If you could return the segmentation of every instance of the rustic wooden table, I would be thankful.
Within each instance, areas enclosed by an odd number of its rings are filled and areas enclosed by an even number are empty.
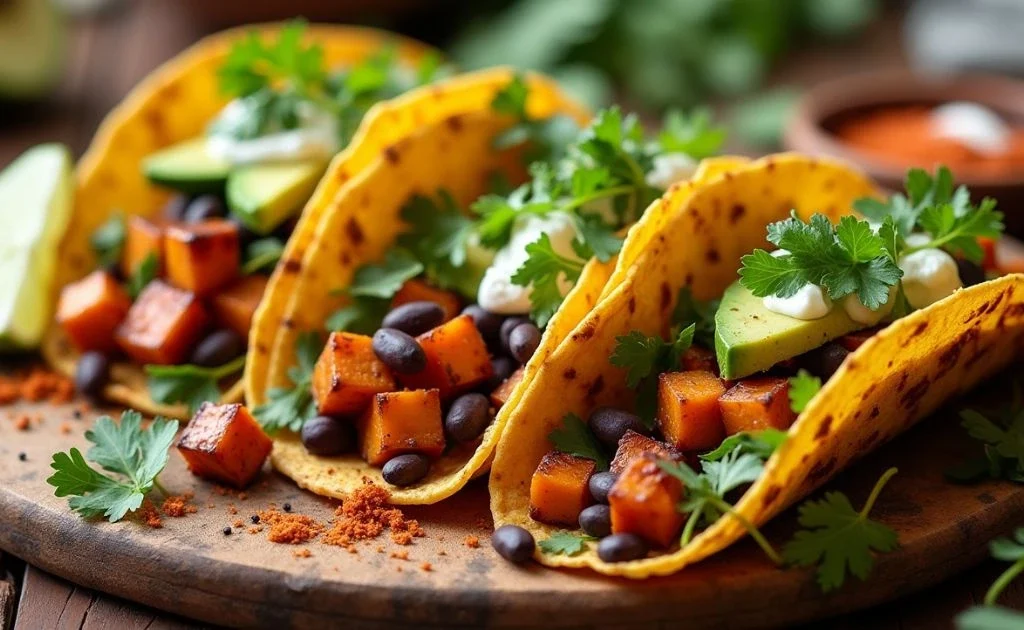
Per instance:
[[[72,27],[68,50],[68,70],[59,90],[48,102],[26,106],[0,106],[0,165],[4,165],[25,149],[40,141],[62,141],[78,153],[84,149],[103,114],[143,75],[201,35],[203,30],[172,0],[126,3],[119,12],[78,22]],[[173,629],[195,627],[191,622],[80,587],[47,574],[0,552],[0,630],[55,628],[148,628]],[[998,563],[990,562],[919,594],[866,611],[814,625],[821,628],[949,628],[956,613],[980,601],[987,587],[1002,568]],[[853,48],[834,48],[805,51],[790,61],[772,78],[774,83],[798,85],[851,70],[904,65],[899,49],[898,20],[894,16],[878,24]],[[1024,609],[1024,580],[1012,585],[1003,597],[1003,604]]]

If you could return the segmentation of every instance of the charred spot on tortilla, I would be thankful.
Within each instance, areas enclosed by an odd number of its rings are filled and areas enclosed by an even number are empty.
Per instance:
[[[350,242],[355,246],[361,245],[365,239],[365,235],[362,228],[358,222],[353,216],[345,223],[345,232]]]
[[[959,359],[963,346],[963,334],[957,337],[938,357],[938,371],[937,378],[941,378],[950,370],[955,367]]]
[[[900,403],[903,408],[909,411],[917,406],[923,397],[927,394],[932,382],[929,377],[925,376],[904,392],[900,399]]]
[[[745,215],[746,209],[743,204],[738,203],[733,205],[729,217],[730,223],[734,224]]]
[[[720,255],[716,248],[709,248],[706,252],[705,256],[708,262],[712,264],[717,264],[720,260]]]
[[[295,259],[290,258],[284,260],[282,267],[283,273],[294,274],[300,272],[302,268],[302,265],[300,261]]]
[[[635,296],[630,296],[627,306],[628,310],[631,314],[635,313],[636,307],[636,303]]]
[[[598,376],[589,386],[586,393],[586,398],[588,401],[592,401],[604,390],[604,379],[603,374]]]
[[[660,307],[663,311],[668,309],[671,305],[672,298],[670,285],[666,282],[663,282],[660,286]]]
[[[836,181],[831,178],[824,180],[822,187],[822,191],[827,193],[833,191],[836,186]]]
[[[831,430],[831,426],[834,419],[832,415],[827,415],[823,420],[814,437],[817,442],[827,438]]]
[[[573,333],[572,338],[575,342],[582,342],[591,338],[595,332],[595,327],[592,322],[588,322],[580,332]]]
[[[871,396],[875,390],[877,383],[873,382],[874,383],[869,384],[867,388],[863,391],[860,398],[862,402],[867,400]]]
[[[873,419],[879,416],[880,412],[878,405],[874,405],[871,410],[869,418]]]
[[[398,150],[393,146],[388,146],[383,150],[383,154],[385,158],[390,164],[395,165],[399,163],[400,159],[400,155]]]
[[[818,461],[808,474],[807,478],[812,484],[816,485],[828,478],[835,470],[837,464],[837,460],[834,456],[825,461]]]
[[[571,380],[575,379],[577,375],[577,371],[572,367],[566,369],[563,373],[563,377],[567,380]]]
[[[463,121],[459,115],[455,114],[447,118],[445,122],[449,129],[456,133],[460,132],[463,128]]]
[[[294,329],[295,327],[295,323],[293,319],[289,318],[286,318],[282,320],[282,324],[284,328],[290,329]]]
[[[896,389],[897,392],[903,392],[909,378],[909,372],[905,370],[900,374],[900,378],[897,384]]]
[[[781,492],[781,487],[777,485],[772,485],[766,490],[762,499],[762,508],[767,509],[776,501]]]

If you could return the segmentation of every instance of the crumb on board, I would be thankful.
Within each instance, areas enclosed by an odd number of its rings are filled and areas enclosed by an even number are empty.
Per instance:
[[[162,528],[162,522],[160,513],[152,502],[147,499],[145,499],[139,511],[139,518],[144,524],[151,528],[157,529]]]
[[[161,506],[161,512],[167,516],[178,518],[197,512],[196,506],[191,502],[193,498],[193,493],[186,493],[179,495],[173,495],[166,498]]]
[[[310,516],[296,513],[285,513],[274,508],[270,508],[259,513],[261,523],[265,523],[269,527],[268,538],[271,542],[282,544],[299,544],[310,541],[318,536],[324,531],[325,527]]]
[[[464,541],[465,546],[474,549],[476,549],[480,547],[479,537],[474,535],[467,535]]]
[[[297,558],[310,558],[312,555],[311,551],[307,548],[302,548],[293,551],[292,555]]]
[[[432,563],[428,562],[423,562],[420,566],[421,570],[425,572],[430,572],[434,569]]]
[[[75,392],[73,382],[68,378],[41,366],[37,366],[28,370],[24,370],[0,376],[0,404],[11,404],[23,400],[29,402],[40,402],[45,401],[55,404],[64,404],[70,402],[74,397]]]

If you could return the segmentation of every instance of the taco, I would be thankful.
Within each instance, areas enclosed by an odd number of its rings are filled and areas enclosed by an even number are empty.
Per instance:
[[[694,191],[677,185],[658,202],[668,208],[661,227],[634,262],[613,272],[623,276],[541,366],[508,422],[494,459],[490,481],[491,507],[496,527],[509,526],[508,539],[539,541],[534,558],[551,567],[588,567],[601,573],[636,578],[673,573],[730,545],[821,485],[858,457],[899,434],[942,404],[1018,358],[1024,343],[1024,274],[1000,275],[992,249],[1003,223],[992,199],[974,207],[965,188],[954,190],[949,171],[910,173],[907,193],[883,200],[870,181],[842,164],[785,153],[726,169]]]
[[[612,108],[592,119],[546,79],[536,75],[517,76],[508,70],[489,70],[456,78],[392,101],[376,115],[420,118],[420,128],[384,150],[375,163],[344,184],[320,219],[314,244],[300,257],[287,257],[278,268],[255,326],[250,354],[269,353],[266,373],[249,372],[248,401],[265,428],[277,435],[271,461],[278,470],[313,492],[342,499],[368,481],[388,488],[393,504],[430,504],[450,496],[487,468],[507,418],[545,358],[592,308],[604,288],[627,229],[672,181],[690,179],[699,160],[718,148],[723,136],[703,113],[671,116],[659,136],[645,137],[636,119]],[[278,286],[293,287],[279,301]],[[410,114],[428,106],[438,113]]]
[[[432,48],[373,29],[294,23],[229,30],[206,38],[156,70],[107,116],[77,168],[73,212],[59,253],[57,286],[63,287],[55,322],[43,343],[43,354],[56,369],[76,377],[81,390],[150,413],[183,418],[203,400],[234,401],[242,397],[241,373],[251,320],[272,269],[305,206],[314,215],[324,207],[345,177],[353,176],[367,159],[330,160],[347,144],[375,154],[396,131],[379,127],[356,131],[362,117],[373,105],[432,79],[442,69]],[[312,235],[299,232],[293,240],[307,244]]]

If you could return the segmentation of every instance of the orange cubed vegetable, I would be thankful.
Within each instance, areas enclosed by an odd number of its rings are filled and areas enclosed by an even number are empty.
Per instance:
[[[727,391],[718,399],[726,434],[731,435],[744,431],[753,431],[771,428],[786,430],[795,421],[797,414],[792,411],[789,395],[789,381],[785,378],[762,377],[742,380]]]
[[[128,219],[124,245],[122,252],[121,269],[125,277],[131,277],[148,256],[153,255],[157,261],[157,276],[161,275],[162,265],[164,230],[163,226],[157,224],[143,217],[135,215]]]
[[[441,306],[445,314],[445,321],[451,320],[459,314],[461,309],[461,301],[456,293],[434,287],[421,280],[413,279],[405,282],[401,288],[392,298],[391,309],[406,303],[418,301],[426,301],[433,302]]]
[[[613,533],[632,533],[663,547],[670,547],[677,538],[686,517],[678,511],[677,506],[684,495],[684,488],[679,480],[660,469],[655,455],[647,454],[632,461],[617,479],[608,495]]]
[[[719,373],[719,369],[715,353],[709,349],[697,346],[690,346],[683,354],[681,358],[680,365],[681,369],[685,371],[691,371],[698,370],[710,372],[716,375]]]
[[[131,309],[131,300],[123,289],[108,272],[97,270],[80,280],[64,287],[61,292],[57,308],[56,320],[78,351],[91,351],[110,352],[118,348],[113,333]]]
[[[681,451],[709,450],[718,446],[725,437],[721,414],[719,408],[719,398],[726,390],[722,380],[709,371],[664,372],[659,376],[657,421],[666,442]]]
[[[272,442],[246,408],[239,404],[214,404],[207,402],[202,404],[182,433],[177,446],[189,469],[194,475],[242,488],[248,485],[257,476],[272,448]]]
[[[263,295],[268,279],[265,275],[248,275],[240,278],[225,287],[211,297],[211,307],[218,322],[234,331],[244,338],[248,338],[253,317]]]
[[[144,288],[115,332],[117,343],[127,355],[139,363],[152,364],[177,364],[183,362],[203,333],[208,323],[208,315],[195,294],[169,285],[159,280],[154,280]]]
[[[486,344],[469,315],[461,315],[421,335],[417,339],[426,354],[427,364],[423,370],[415,374],[398,376],[401,383],[409,389],[422,389],[437,388],[444,401],[470,389],[492,377],[493,370]]]
[[[374,396],[369,408],[360,420],[359,432],[361,452],[365,461],[371,465],[380,466],[397,455],[408,453],[418,453],[433,458],[440,457],[446,445],[443,429],[440,399],[437,389],[380,393]]]
[[[981,248],[983,253],[981,265],[983,270],[988,271],[998,270],[996,240],[986,237],[978,237],[978,243]]]
[[[238,227],[230,221],[217,219],[190,224],[167,227],[165,234],[165,263],[167,279],[176,286],[201,295],[209,294],[237,277],[240,261],[240,245]]]
[[[525,367],[520,367],[514,372],[494,390],[490,393],[490,400],[495,409],[499,409],[507,402],[515,388],[520,384],[523,378]]]
[[[363,412],[369,405],[375,394],[396,390],[395,382],[389,370],[376,356],[372,348],[372,339],[367,336],[341,332],[331,334],[315,366],[312,381],[313,393],[320,413],[333,416],[356,415]]]
[[[614,457],[610,466],[611,473],[621,474],[632,461],[648,453],[667,459],[676,460],[682,459],[681,454],[668,445],[647,436],[628,430],[620,440]]]
[[[561,525],[577,528],[580,513],[593,502],[589,489],[589,480],[596,470],[596,463],[592,460],[552,450],[543,457],[532,477],[530,489],[530,515],[534,520],[548,524]]]

